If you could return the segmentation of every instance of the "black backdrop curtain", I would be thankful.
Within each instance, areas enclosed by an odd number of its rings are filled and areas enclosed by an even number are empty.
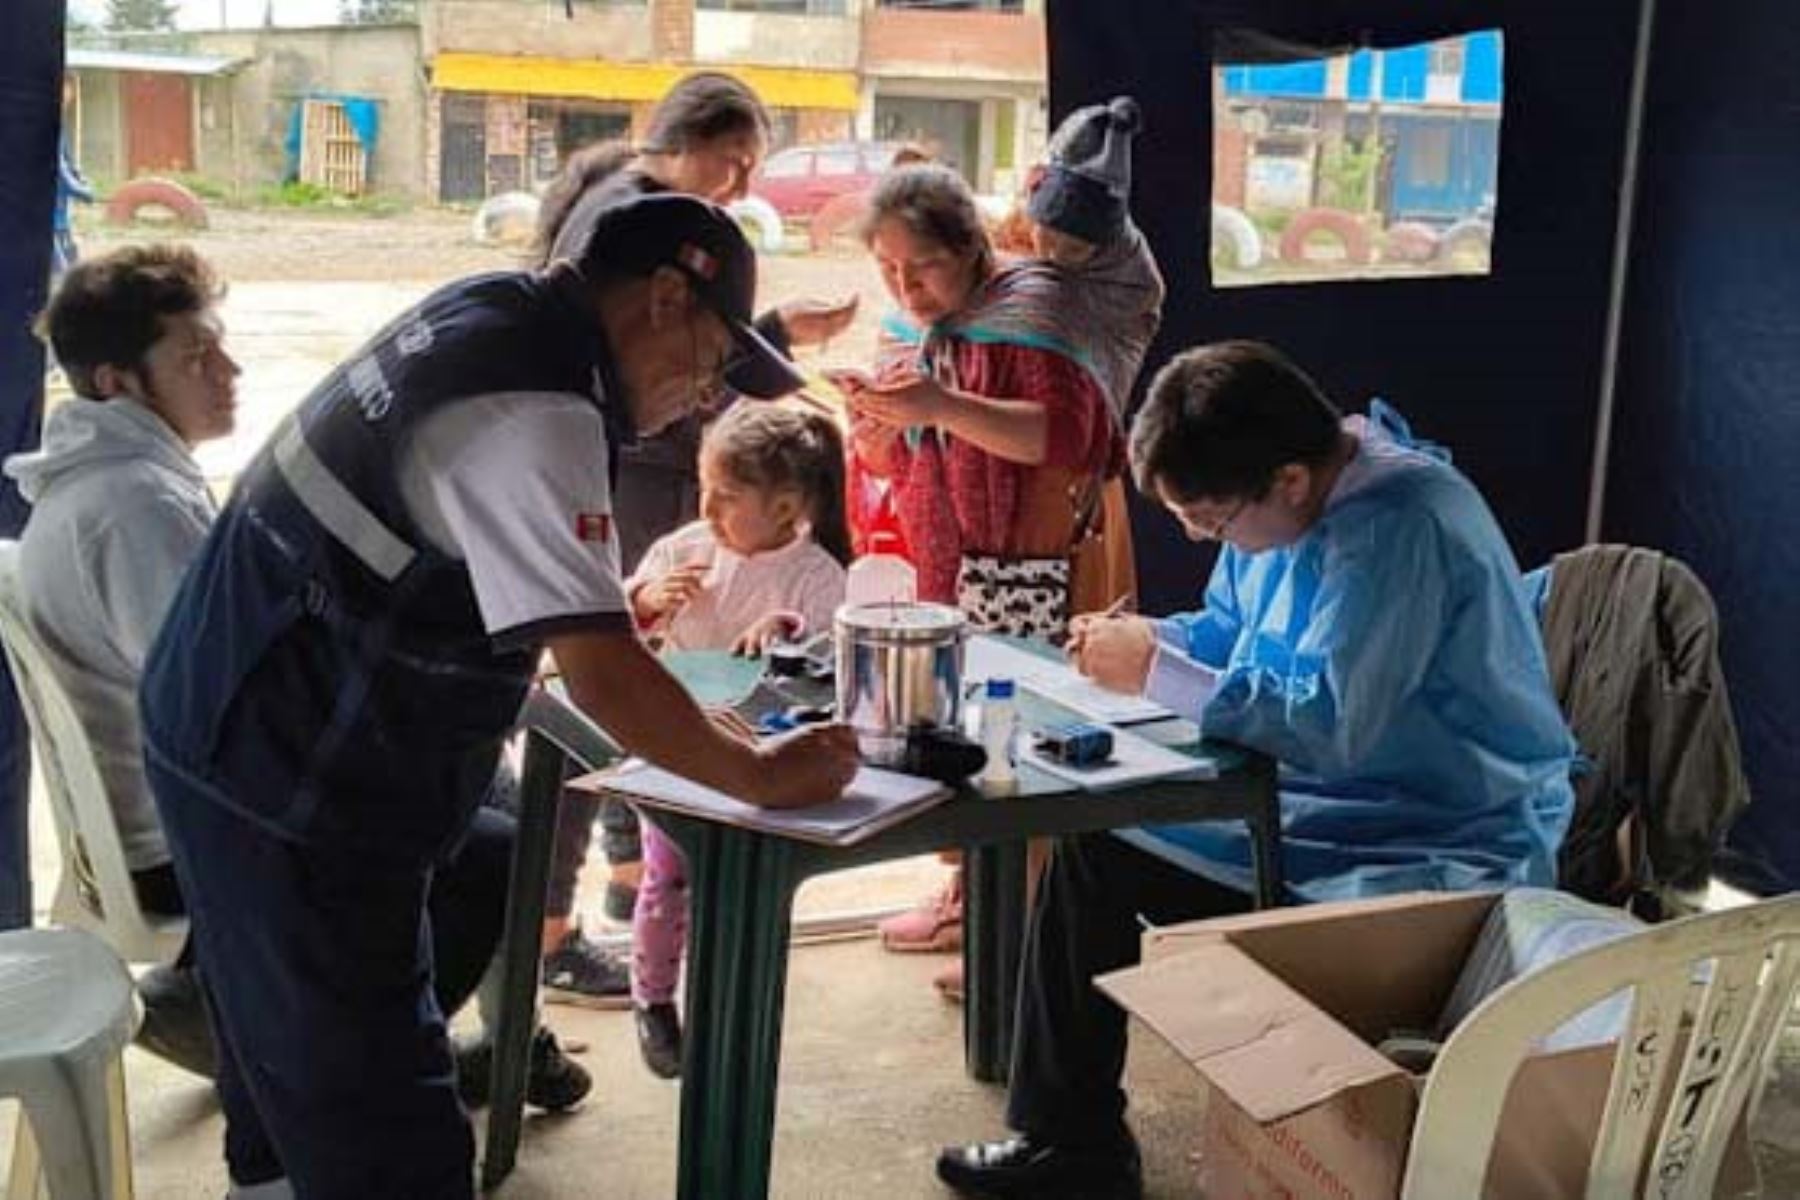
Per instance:
[[[1346,409],[1360,410],[1372,395],[1388,398],[1422,435],[1445,444],[1488,496],[1526,566],[1580,542],[1589,472],[1637,7],[1636,0],[1568,4],[1553,0],[1475,0],[1454,4],[1399,0],[1135,0],[1128,8],[1084,0],[1049,0],[1052,116],[1127,89],[1144,104],[1145,129],[1137,145],[1133,208],[1155,247],[1170,287],[1165,322],[1150,367],[1185,346],[1226,337],[1265,338],[1292,353]],[[1394,46],[1493,27],[1503,31],[1505,74],[1493,274],[1484,277],[1212,289],[1208,281],[1208,219],[1211,189],[1211,46],[1220,30],[1253,29],[1288,43],[1321,47]],[[1143,602],[1153,612],[1192,604],[1207,565],[1206,556],[1182,542],[1172,522],[1140,503],[1135,514]]]
[[[1233,335],[1266,338],[1294,353],[1347,409],[1379,394],[1395,403],[1421,434],[1445,443],[1490,499],[1525,567],[1582,541],[1639,0],[1571,4],[1555,0],[1135,0],[1125,22],[1119,6],[1083,0],[1048,0],[1053,117],[1121,90],[1135,91],[1145,108],[1133,203],[1171,282],[1167,318],[1150,367],[1184,346]],[[1726,664],[1755,799],[1732,840],[1774,866],[1777,886],[1800,883],[1800,490],[1800,209],[1800,7],[1787,0],[1701,5],[1665,1],[1658,7],[1603,535],[1666,549],[1692,563],[1720,601]],[[1233,42],[1236,56],[1282,58],[1287,47],[1396,46],[1496,26],[1506,41],[1494,272],[1490,277],[1215,290],[1208,284],[1206,219],[1211,188],[1211,51],[1220,30],[1255,29],[1269,40]],[[1153,612],[1192,605],[1209,558],[1181,541],[1172,523],[1140,502],[1134,512],[1145,606]]]
[[[8,0],[0,17],[0,457],[37,444],[45,366],[40,345],[29,329],[43,303],[48,272],[52,201],[54,193],[63,49],[63,6],[60,0]],[[27,736],[5,665],[0,659],[0,928],[30,924],[30,903],[26,827],[29,758]],[[27,510],[8,481],[0,480],[0,538],[16,538]]]
[[[1800,886],[1800,269],[1800,10],[1791,0],[1740,0],[1730,5],[1660,4],[1655,36],[1605,530],[1607,537],[1661,547],[1689,561],[1715,593],[1723,620],[1723,651],[1754,801],[1733,833],[1733,843],[1770,861],[1784,887]]]

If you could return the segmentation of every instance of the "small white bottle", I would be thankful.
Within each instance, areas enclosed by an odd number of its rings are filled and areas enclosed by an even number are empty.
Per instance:
[[[1014,757],[1014,742],[1017,725],[1014,680],[1007,678],[990,678],[984,685],[979,714],[980,741],[986,754],[986,764],[977,780],[984,790],[1006,791],[1017,784]]]
[[[917,578],[914,566],[896,552],[898,538],[891,533],[877,533],[871,537],[870,552],[855,560],[849,567],[846,578],[845,604],[851,607],[884,603],[910,603],[916,599]]]

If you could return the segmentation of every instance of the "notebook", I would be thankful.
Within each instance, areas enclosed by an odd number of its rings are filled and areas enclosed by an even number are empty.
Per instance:
[[[828,803],[801,809],[769,809],[755,806],[635,759],[614,768],[582,777],[571,784],[584,790],[621,794],[642,805],[806,841],[833,846],[855,845],[953,796],[951,789],[935,781],[868,767],[860,768],[843,796]]]

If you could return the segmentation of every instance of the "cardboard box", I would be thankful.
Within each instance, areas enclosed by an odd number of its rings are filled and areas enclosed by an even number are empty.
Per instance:
[[[1195,1069],[1206,1096],[1199,1183],[1207,1200],[1385,1200],[1399,1196],[1420,1082],[1373,1048],[1396,1031],[1432,1029],[1497,894],[1408,894],[1369,901],[1299,907],[1166,928],[1147,934],[1143,965],[1098,980],[1103,990],[1171,1045]],[[1522,1065],[1507,1099],[1483,1195],[1503,1200],[1582,1196],[1593,1138],[1604,1106],[1614,1049],[1607,1045],[1530,1057]],[[1754,1194],[1755,1175],[1741,1127],[1717,1195]]]

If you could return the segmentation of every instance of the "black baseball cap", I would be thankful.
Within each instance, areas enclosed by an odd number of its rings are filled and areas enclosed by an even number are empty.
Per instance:
[[[793,362],[755,329],[753,322],[757,258],[736,221],[718,206],[686,194],[660,193],[637,196],[580,216],[591,221],[591,229],[574,231],[575,265],[591,280],[614,274],[645,276],[662,266],[673,266],[684,274],[700,300],[723,320],[737,348],[725,371],[726,383],[736,392],[759,399],[774,399],[799,389],[806,381]]]

